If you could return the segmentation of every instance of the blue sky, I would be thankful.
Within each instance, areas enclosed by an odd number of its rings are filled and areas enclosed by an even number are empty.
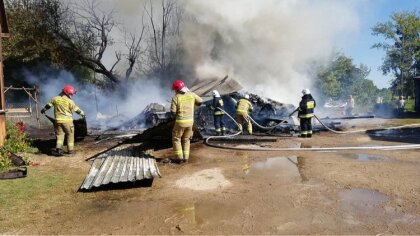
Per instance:
[[[360,6],[359,13],[360,19],[359,32],[350,43],[342,48],[337,48],[348,56],[353,58],[355,63],[358,64],[363,63],[372,69],[368,78],[374,82],[376,86],[380,88],[389,87],[389,82],[392,77],[383,75],[378,69],[382,65],[382,60],[385,55],[384,50],[371,49],[371,47],[374,43],[385,41],[382,37],[371,35],[371,28],[380,22],[385,22],[390,20],[390,17],[393,12],[404,11],[420,10],[420,0],[373,0],[369,1],[365,0]]]

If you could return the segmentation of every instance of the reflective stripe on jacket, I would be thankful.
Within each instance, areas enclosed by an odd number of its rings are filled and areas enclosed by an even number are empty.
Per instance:
[[[214,111],[214,115],[223,115],[224,113],[224,112],[216,108],[220,108],[223,109],[224,104],[223,99],[219,97],[215,97],[213,100],[213,102],[211,106],[210,105],[210,109]]]
[[[54,112],[55,118],[57,123],[70,122],[74,121],[73,120],[72,115],[72,111],[74,111],[80,114],[83,114],[83,111],[75,104],[73,100],[71,100],[68,96],[64,95],[60,96],[57,96],[52,99],[46,106],[53,106],[54,108]]]
[[[253,107],[251,103],[246,99],[240,99],[238,103],[237,104],[236,112],[238,113],[247,114],[253,110]]]
[[[301,101],[299,105],[299,112],[298,114],[299,118],[310,118],[314,116],[314,108],[316,107],[316,103],[312,96],[309,94],[303,96]]]
[[[176,114],[176,122],[181,124],[185,124],[185,126],[188,126],[193,124],[194,118],[194,111],[195,105],[199,105],[202,103],[202,99],[194,93],[192,92],[188,92],[186,93],[178,93],[172,98],[171,107],[171,112],[175,114]]]

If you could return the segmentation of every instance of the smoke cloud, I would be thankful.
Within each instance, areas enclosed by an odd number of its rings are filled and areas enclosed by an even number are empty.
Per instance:
[[[194,71],[196,75],[185,75],[185,78],[221,78],[226,75],[237,80],[249,91],[286,103],[296,104],[300,98],[302,88],[313,88],[313,79],[308,71],[310,61],[321,61],[327,58],[334,49],[343,45],[355,38],[359,27],[359,18],[358,14],[362,1],[301,0],[297,1],[259,0],[231,0],[227,1],[217,0],[206,1],[196,0],[184,0],[175,2],[184,7],[186,19],[183,23],[181,33],[184,51],[183,64]],[[96,117],[98,112],[110,115],[118,113],[131,117],[142,111],[145,106],[151,102],[167,103],[171,96],[170,85],[164,88],[152,79],[144,78],[136,72],[136,79],[128,83],[123,83],[119,89],[124,91],[124,97],[104,93],[92,86],[77,83],[73,75],[67,71],[53,72],[45,68],[34,72],[26,71],[24,76],[29,82],[41,84],[42,102],[46,102],[61,91],[62,87],[67,84],[74,84],[79,93],[73,99],[87,113],[88,117]],[[115,51],[126,53],[121,28],[135,33],[140,28],[144,4],[154,4],[158,15],[160,1],[129,0],[121,1],[103,0],[101,4],[101,11],[114,10],[114,18],[123,25],[111,33],[115,43],[104,56],[105,64],[111,65],[115,60]],[[120,72],[124,72],[125,65],[121,62]]]
[[[183,0],[175,2],[180,6],[184,7],[186,16],[181,29],[183,45],[185,52],[183,64],[195,71],[195,75],[185,75],[188,81],[191,77],[200,79],[229,76],[239,81],[247,90],[287,103],[295,103],[299,101],[302,88],[313,88],[313,79],[308,71],[310,62],[315,61],[319,62],[327,59],[336,48],[340,49],[357,37],[360,17],[358,13],[366,3],[358,1],[302,0],[297,1],[259,0],[231,0],[227,1],[219,0],[206,1],[198,0]],[[147,4],[153,4],[156,16],[160,14],[161,1],[128,0],[116,2],[112,0],[101,1],[101,6],[106,10],[114,10],[116,19],[125,30],[134,33],[139,30],[142,17],[148,24],[148,17],[143,10]],[[123,41],[120,31],[114,31],[113,35],[116,40],[113,50],[108,51],[105,59],[110,66],[115,59],[113,51],[116,50],[124,52]],[[155,23],[159,24],[160,17],[156,17]],[[124,62],[119,65],[125,67]]]
[[[192,15],[196,20],[185,24],[183,37],[187,54],[187,63],[194,67],[199,78],[214,77],[222,77],[227,74],[241,82],[247,90],[287,103],[296,103],[300,98],[302,88],[312,88],[312,80],[308,74],[307,63],[313,60],[320,61],[327,57],[338,43],[343,42],[357,31],[359,23],[355,3],[342,1],[288,1],[266,0],[261,1],[247,0],[232,0],[228,1],[218,0],[206,1],[188,0],[185,5],[187,13]]]
[[[170,87],[163,87],[151,79],[145,78],[122,83],[118,87],[116,92],[112,93],[106,90],[99,90],[94,85],[79,83],[72,73],[65,70],[57,70],[47,66],[41,66],[32,70],[23,70],[22,74],[22,78],[30,84],[36,84],[40,85],[40,105],[43,106],[60,93],[65,85],[73,85],[76,89],[78,93],[72,97],[75,102],[85,113],[89,123],[94,126],[98,125],[98,128],[107,128],[117,126],[122,122],[140,113],[150,102],[155,102],[165,104],[170,97]],[[106,124],[99,124],[102,118]]]

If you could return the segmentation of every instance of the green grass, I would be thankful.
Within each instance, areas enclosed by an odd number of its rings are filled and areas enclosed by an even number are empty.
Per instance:
[[[10,180],[1,180],[0,183],[1,194],[0,195],[0,204],[3,210],[9,211],[18,208],[18,205],[25,204],[30,201],[36,200],[37,199],[41,201],[50,194],[54,187],[62,183],[64,178],[62,175],[58,175],[51,173],[47,173],[35,167],[29,169],[28,177]],[[0,214],[4,216],[6,214]]]

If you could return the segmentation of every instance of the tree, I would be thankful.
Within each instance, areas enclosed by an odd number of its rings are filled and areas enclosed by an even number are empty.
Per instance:
[[[413,11],[409,12],[395,12],[391,17],[391,21],[379,23],[372,28],[372,35],[381,36],[385,38],[386,42],[376,43],[371,47],[385,50],[386,55],[381,68],[385,75],[391,73],[396,77],[392,83],[392,89],[400,95],[414,95],[412,77],[415,76],[416,70],[419,66],[420,52],[420,16],[418,11]]]
[[[60,46],[51,32],[46,22],[51,20],[57,17],[56,12],[50,10],[56,8],[60,3],[55,0],[10,0],[5,2],[6,7],[9,20],[9,27],[12,35],[9,39],[4,41],[3,53],[4,53],[5,74],[9,82],[12,81],[14,84],[21,83],[20,78],[16,73],[21,68],[30,68],[42,64],[52,65],[58,67],[64,66],[71,68],[70,64],[67,64],[69,56]]]
[[[340,53],[333,53],[333,54],[325,65],[315,65],[316,76],[316,88],[322,97],[327,98],[333,97],[339,99],[345,99],[348,95],[352,95],[359,104],[370,106],[375,101],[378,90],[371,80],[366,79],[370,72],[370,70],[367,66],[362,64],[358,66],[353,64],[353,60]]]
[[[90,1],[86,0],[67,5],[63,1],[55,0],[8,0],[6,6],[10,21],[10,26],[13,37],[5,43],[4,50],[7,68],[35,66],[41,63],[77,72],[89,77],[90,71],[104,75],[105,81],[112,84],[119,83],[124,76],[119,75],[115,70],[118,63],[127,58],[128,66],[125,72],[125,77],[129,78],[142,52],[141,45],[145,28],[144,23],[140,35],[132,34],[126,38],[127,53],[125,59],[120,51],[115,51],[115,59],[111,66],[106,66],[103,61],[104,54],[115,41],[110,34],[113,30],[117,30],[118,25],[113,18],[113,11],[105,11],[101,9],[99,1],[95,0]]]
[[[182,65],[179,64],[182,53],[182,45],[180,33],[181,27],[184,17],[184,11],[182,5],[173,0],[161,0],[160,7],[157,12],[151,0],[144,7],[144,11],[148,17],[150,33],[148,44],[148,55],[146,63],[148,67],[147,73],[154,75],[156,75],[162,79],[170,75],[175,77],[181,69]]]
[[[75,64],[86,67],[97,73],[105,75],[112,83],[118,83],[119,79],[117,75],[114,71],[115,66],[121,61],[121,52],[115,52],[116,59],[109,69],[102,63],[103,56],[109,45],[113,43],[110,33],[117,24],[113,18],[113,11],[107,12],[100,9],[100,5],[97,0],[89,1],[85,0],[75,4],[72,8],[60,6],[53,10],[60,16],[48,22],[50,28],[61,48],[73,56]]]

